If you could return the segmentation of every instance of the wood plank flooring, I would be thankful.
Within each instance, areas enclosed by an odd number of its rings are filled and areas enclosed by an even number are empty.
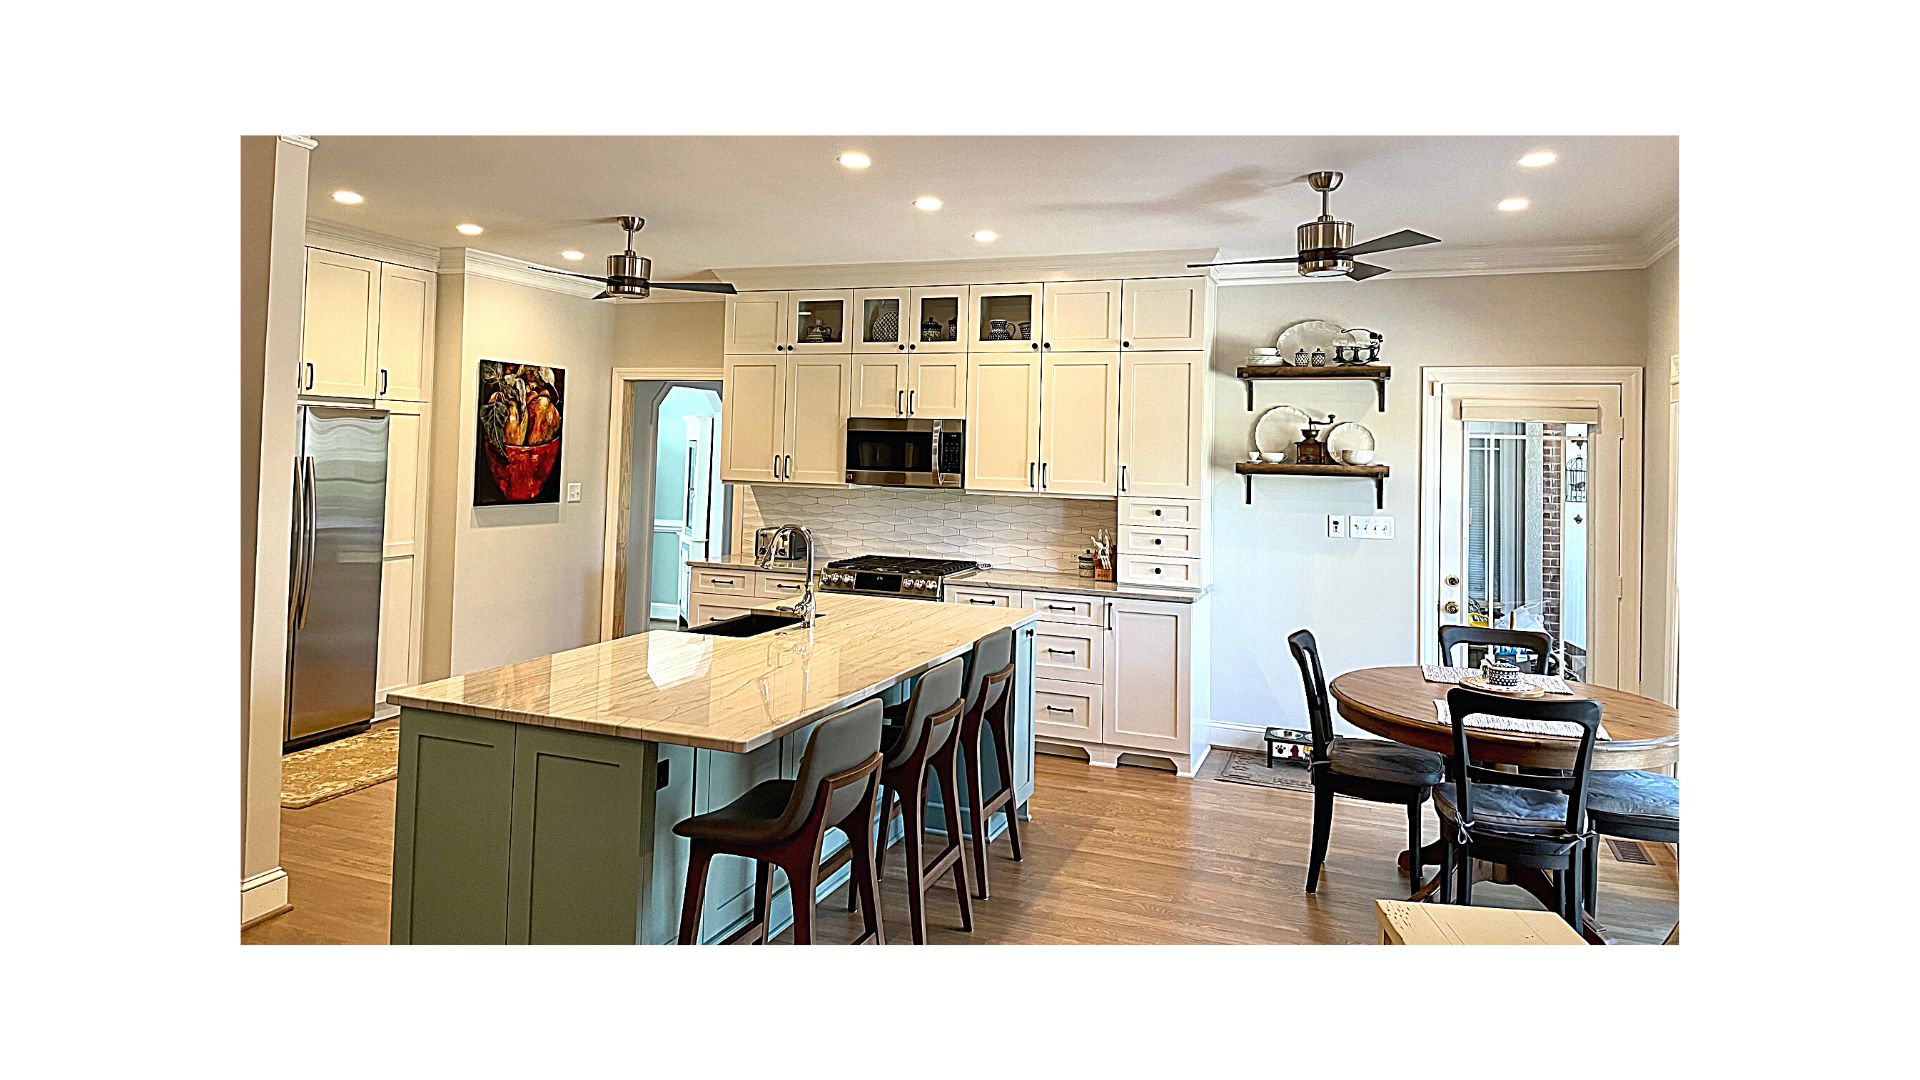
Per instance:
[[[975,933],[961,934],[951,889],[936,889],[928,906],[930,937],[935,943],[1208,943],[1235,944],[1370,943],[1377,939],[1372,900],[1405,897],[1408,885],[1394,863],[1406,840],[1404,811],[1344,799],[1337,806],[1329,859],[1317,896],[1302,891],[1310,840],[1311,795],[1131,768],[1105,769],[1046,755],[1037,760],[1033,822],[1022,825],[1026,860],[1014,864],[1004,838],[991,848],[991,899],[974,903]],[[292,910],[241,933],[246,943],[385,943],[387,936],[395,784],[390,782],[305,809],[283,811],[283,864],[289,874]],[[1603,848],[1600,860],[1600,919],[1623,942],[1660,942],[1678,918],[1678,865],[1671,847],[1646,844],[1653,866],[1622,864]],[[905,941],[907,901],[898,856],[889,858],[882,902],[890,940]],[[845,915],[843,893],[821,909],[818,934],[825,941],[846,941],[857,933],[857,917]],[[1474,891],[1476,904],[1534,908],[1535,900],[1515,887],[1481,883]],[[1438,835],[1430,809],[1426,836]]]

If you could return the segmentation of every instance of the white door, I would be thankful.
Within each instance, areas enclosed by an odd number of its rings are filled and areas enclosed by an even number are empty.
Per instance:
[[[381,274],[380,262],[317,249],[308,249],[307,256],[301,351],[301,393],[366,398],[375,397]]]
[[[1427,617],[1424,649],[1438,659],[1437,627],[1450,624],[1546,631],[1552,641],[1554,671],[1571,679],[1631,690],[1637,688],[1637,604],[1637,491],[1632,495],[1636,514],[1630,525],[1624,516],[1624,457],[1628,430],[1621,386],[1605,384],[1516,385],[1444,383],[1440,395],[1438,510],[1433,567],[1439,580],[1425,583],[1435,602]],[[1450,663],[1477,663],[1477,656],[1455,654]],[[1624,575],[1636,576],[1631,591]],[[1630,556],[1624,539],[1633,536]]]
[[[726,297],[724,353],[729,354],[772,354],[783,349],[788,338],[787,309],[787,294],[783,292],[749,292]]]
[[[968,351],[972,353],[1040,352],[1043,329],[1041,318],[1043,286],[1039,284],[973,286],[969,288],[969,318],[963,325],[966,331]]]
[[[1166,352],[1124,353],[1121,365],[1121,415],[1119,436],[1120,494],[1125,496],[1194,499],[1202,497],[1205,481],[1207,437],[1202,423],[1207,354],[1199,351]]]
[[[1125,283],[1122,301],[1122,346],[1130,350],[1199,350],[1207,347],[1205,314],[1206,292],[1203,278],[1133,279]]]
[[[376,390],[377,397],[405,401],[426,401],[425,377],[432,354],[435,301],[435,274],[413,268],[382,264],[381,272]]]
[[[911,336],[910,292],[906,290],[860,290],[855,293],[853,310],[856,322],[853,335],[853,352],[858,353],[905,353]]]
[[[908,386],[908,416],[929,419],[962,419],[966,414],[967,357],[958,353],[921,355],[916,353],[912,361]]]
[[[1041,364],[1039,356],[1005,355],[969,356],[965,488],[971,491],[1027,492],[1037,490],[1038,480],[1041,386]]]
[[[907,351],[919,353],[966,353],[968,344],[967,338],[970,328],[968,313],[968,289],[964,286],[916,288],[910,292],[911,318],[906,330]]]
[[[1121,282],[1116,280],[1048,283],[1044,288],[1042,348],[1060,351],[1094,351],[1119,349],[1121,340]]]
[[[1117,495],[1120,359],[1117,353],[1049,353],[1043,356],[1040,491],[1053,495]]]
[[[906,415],[906,395],[910,362],[905,351],[893,353],[856,354],[852,359],[851,374],[851,404],[850,415],[860,417],[900,417]]]
[[[855,326],[854,303],[855,294],[851,289],[788,292],[785,320],[788,351],[797,353],[844,354],[852,351]]]
[[[1191,652],[1192,618],[1191,605],[1117,599],[1112,602],[1112,630],[1108,647],[1103,741],[1110,744],[1185,754],[1191,752],[1191,671],[1186,659]]]
[[[800,483],[844,485],[845,479],[848,358],[844,357],[799,356],[788,358],[787,447],[780,471],[781,480]]]
[[[734,482],[761,483],[778,481],[788,452],[785,429],[787,372],[784,355],[726,357],[722,409],[722,480]]]

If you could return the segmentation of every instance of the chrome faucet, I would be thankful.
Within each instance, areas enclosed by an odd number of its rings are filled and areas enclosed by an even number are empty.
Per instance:
[[[756,564],[761,569],[771,568],[776,555],[786,534],[795,533],[805,542],[807,553],[807,566],[802,595],[794,605],[776,605],[775,610],[790,612],[801,615],[807,628],[812,628],[815,621],[814,562],[815,543],[811,530],[803,526],[789,523],[779,526],[770,536],[764,552],[757,557]]]

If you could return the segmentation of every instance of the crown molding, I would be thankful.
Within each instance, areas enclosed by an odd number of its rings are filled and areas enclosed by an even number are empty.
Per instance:
[[[964,260],[756,267],[716,268],[712,273],[745,292],[817,288],[889,288],[1086,280],[1110,278],[1199,277],[1199,272],[1187,268],[1187,264],[1212,260],[1218,249],[1193,249]]]
[[[440,250],[432,247],[416,244],[394,237],[352,227],[337,222],[308,218],[304,235],[306,245],[340,253],[435,272],[440,268]]]
[[[1675,207],[1652,225],[1642,237],[1642,248],[1645,254],[1643,266],[1649,266],[1677,248],[1679,236],[1679,209]]]
[[[309,137],[294,135],[281,135],[277,137],[281,141],[310,151],[318,146],[317,141]]]
[[[442,273],[459,274],[506,282],[582,298],[591,298],[603,290],[601,284],[531,269],[527,261],[473,248],[449,248],[440,250]]]

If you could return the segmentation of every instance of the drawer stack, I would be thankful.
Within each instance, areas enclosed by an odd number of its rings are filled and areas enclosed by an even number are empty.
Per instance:
[[[1196,499],[1145,498],[1123,497],[1118,500],[1118,522],[1116,580],[1129,584],[1199,588],[1208,583],[1205,568],[1207,539],[1204,527],[1203,503]]]

